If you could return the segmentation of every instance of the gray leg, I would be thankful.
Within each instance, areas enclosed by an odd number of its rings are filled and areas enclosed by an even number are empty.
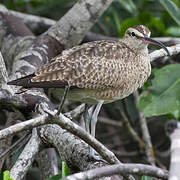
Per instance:
[[[66,86],[64,92],[64,93],[62,98],[57,112],[56,115],[59,116],[62,110],[64,103],[66,99],[66,97],[70,88],[70,86]]]
[[[87,104],[85,104],[85,109],[83,115],[85,125],[85,129],[89,134],[90,132],[90,122],[91,118],[88,111],[91,106]]]
[[[98,115],[102,106],[104,101],[99,101],[93,113],[91,120],[91,134],[94,138],[95,137],[95,133],[97,121]]]
[[[104,101],[99,101],[93,113],[91,121],[91,134],[94,138],[95,137],[95,133],[97,121],[98,115],[102,106]],[[95,156],[95,153],[93,148],[91,146],[90,149],[90,157],[93,157],[95,159],[100,160],[102,159],[98,156]]]

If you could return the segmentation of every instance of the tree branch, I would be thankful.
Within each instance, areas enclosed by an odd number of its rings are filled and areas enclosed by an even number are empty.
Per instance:
[[[39,153],[37,158],[38,166],[41,172],[41,178],[44,179],[50,178],[50,177],[55,175],[59,173],[58,165],[57,161],[56,152],[54,148],[47,148],[45,149],[44,149],[40,152]]]
[[[46,109],[46,113],[47,111],[51,114],[52,114],[51,118],[46,114],[40,116],[35,118],[9,127],[0,131],[0,139],[8,137],[14,134],[23,130],[31,129],[34,127],[35,127],[46,124],[56,124],[60,125],[63,129],[65,129],[75,135],[79,137],[83,140],[89,144],[106,160],[110,163],[119,163],[119,161],[114,155],[111,151],[110,151],[103,145],[93,137],[87,133],[84,129],[79,126],[75,124],[70,120],[68,118],[61,114],[60,115],[58,118],[54,117],[56,112],[57,111],[51,111]]]
[[[98,168],[83,172],[78,173],[68,176],[65,178],[62,179],[65,180],[94,180],[92,179],[118,174],[124,173],[129,174],[129,173],[139,175],[145,175],[163,179],[168,179],[168,171],[152,166],[148,165],[140,164],[120,164],[116,165],[106,166],[104,167]]]
[[[167,54],[164,49],[159,49],[161,50],[156,50],[149,54],[151,62],[152,61],[154,61],[154,60],[159,58],[162,57],[167,56]],[[168,51],[169,49],[170,55],[175,55],[179,53],[180,53],[180,44],[175,45],[170,47],[167,47]]]
[[[39,151],[40,145],[41,145],[41,141],[37,134],[37,133],[36,129],[33,129],[32,136],[28,143],[26,145],[23,151],[14,165],[10,171],[10,177],[14,179],[12,180],[19,180],[23,179],[23,178],[26,174],[34,159],[36,155]]]
[[[170,137],[171,142],[171,146],[170,151],[171,151],[170,168],[170,172],[169,179],[176,180],[180,179],[179,166],[180,168],[180,123],[177,121],[175,120],[171,120],[167,122],[166,127],[166,131]]]

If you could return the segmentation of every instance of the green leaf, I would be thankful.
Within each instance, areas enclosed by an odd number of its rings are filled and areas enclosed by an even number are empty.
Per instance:
[[[169,27],[166,31],[166,33],[167,35],[176,37],[179,36],[180,38],[180,27],[176,26],[173,26]]]
[[[155,78],[152,81],[152,85],[148,90],[143,92],[140,97],[139,100],[138,105],[139,109],[143,111],[147,117],[156,115],[171,114],[175,115],[177,117],[178,114],[180,114],[176,112],[179,111],[180,107],[180,64],[172,64],[164,67],[158,70],[154,73]]]
[[[147,176],[143,176],[142,175],[141,180],[153,180],[151,177]]]
[[[62,178],[64,178],[69,175],[69,172],[67,164],[63,161],[62,162]]]
[[[10,178],[10,172],[8,171],[4,171],[3,174],[3,180],[12,180],[14,179]]]
[[[118,1],[124,9],[125,9],[130,13],[134,15],[138,15],[137,14],[138,11],[136,6],[132,0],[118,0]]]
[[[160,2],[168,12],[170,15],[175,21],[179,26],[180,24],[180,9],[175,5],[177,4],[175,4],[170,0],[160,0]]]
[[[143,11],[141,12],[140,12],[138,17],[142,24],[147,24],[147,22],[150,22],[153,17],[152,13],[151,13],[147,11]]]
[[[56,174],[58,175],[55,175],[45,180],[58,180],[62,178],[61,174]]]

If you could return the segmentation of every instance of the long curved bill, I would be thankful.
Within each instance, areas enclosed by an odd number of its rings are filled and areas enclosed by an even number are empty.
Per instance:
[[[142,38],[144,42],[145,43],[150,44],[157,45],[161,47],[167,52],[168,56],[170,56],[170,54],[168,50],[164,44],[159,41],[157,41],[153,39],[146,37],[142,37]]]

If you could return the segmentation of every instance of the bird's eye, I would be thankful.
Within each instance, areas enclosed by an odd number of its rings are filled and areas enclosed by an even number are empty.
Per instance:
[[[131,33],[132,36],[136,36],[134,32]]]

